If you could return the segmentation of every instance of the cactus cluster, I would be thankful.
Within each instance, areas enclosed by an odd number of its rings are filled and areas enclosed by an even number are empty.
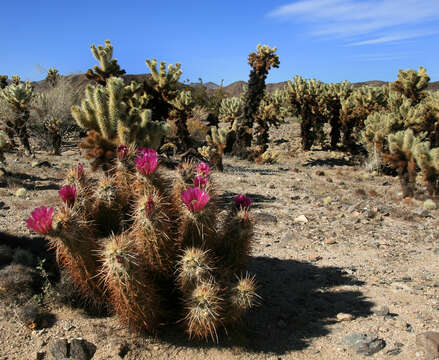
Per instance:
[[[80,106],[72,106],[72,114],[77,123],[82,127],[90,130],[85,142],[81,143],[80,147],[87,150],[87,158],[94,159],[92,163],[94,168],[102,167],[106,170],[110,169],[116,158],[116,150],[119,145],[148,146],[156,149],[160,144],[162,138],[168,130],[168,126],[165,122],[153,121],[151,111],[147,109],[139,109],[135,107],[130,107],[125,100],[127,92],[132,93],[132,86],[125,86],[122,78],[112,77],[106,80],[106,85],[87,86],[84,98]]]
[[[226,149],[227,136],[230,131],[225,128],[211,127],[211,134],[206,136],[206,140],[208,145],[198,148],[198,152],[204,157],[210,161],[218,170],[222,172],[224,170],[222,161],[225,147]]]
[[[253,226],[249,211],[251,200],[243,195],[236,196],[227,213],[219,217],[218,199],[208,165],[185,162],[180,164],[175,177],[160,167],[156,151],[146,148],[136,150],[131,146],[120,146],[117,150],[117,161],[112,172],[97,179],[88,178],[81,164],[68,174],[65,185],[58,192],[64,203],[55,213],[53,208],[40,207],[34,210],[27,222],[28,228],[46,236],[56,253],[61,266],[68,270],[75,284],[92,305],[108,307],[116,312],[123,324],[136,332],[156,333],[161,325],[179,320],[190,338],[212,339],[217,340],[218,330],[239,321],[247,310],[254,305],[257,298],[254,278],[245,272],[251,244]]]

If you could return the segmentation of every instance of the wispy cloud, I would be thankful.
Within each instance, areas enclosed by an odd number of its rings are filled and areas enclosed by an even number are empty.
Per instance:
[[[328,36],[342,38],[350,38],[351,44],[355,46],[394,42],[429,35],[436,32],[432,30],[433,21],[439,20],[439,0],[433,0],[311,0],[301,0],[280,7],[270,12],[268,16],[280,19],[290,19],[299,20],[310,24],[311,28],[310,33],[315,36]],[[405,34],[394,31],[404,30]],[[437,24],[435,28],[439,31]],[[356,37],[356,41],[351,40]]]

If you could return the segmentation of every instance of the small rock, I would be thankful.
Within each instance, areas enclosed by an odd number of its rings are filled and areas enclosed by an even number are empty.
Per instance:
[[[69,331],[75,328],[70,322],[66,321],[64,321],[63,324],[63,328],[65,331]]]
[[[327,239],[324,241],[324,243],[329,245],[336,244],[337,242],[335,239],[331,238]]]
[[[294,220],[294,222],[299,223],[308,223],[308,220],[305,215],[301,215],[297,217]]]
[[[339,322],[350,321],[352,321],[354,318],[355,317],[351,314],[345,313],[338,313],[336,317]]]
[[[310,262],[316,262],[322,259],[322,256],[321,256],[317,254],[312,254],[310,258]]]
[[[87,341],[82,339],[73,339],[70,344],[70,357],[75,359],[78,360],[91,360],[94,355],[96,351],[96,346],[90,342]]]
[[[379,309],[374,310],[374,314],[380,316],[385,316],[389,314],[390,312],[388,307],[386,306],[382,306],[378,308]]]
[[[67,358],[68,352],[68,344],[66,339],[60,339],[53,342],[49,345],[49,349],[48,353],[49,357],[49,360],[62,360],[66,358]]]
[[[52,166],[52,164],[51,163],[47,161],[43,161],[39,162],[37,161],[33,161],[31,164],[32,167],[46,167],[51,168]]]
[[[416,336],[416,345],[424,351],[424,355],[426,360],[430,360],[439,359],[439,332],[426,332],[420,334]]]
[[[363,354],[367,356],[370,356],[376,353],[385,347],[386,343],[383,339],[379,339],[377,336],[370,334],[356,333],[352,333],[342,340],[355,350],[357,354]]]
[[[41,351],[40,351],[36,353],[35,359],[38,360],[43,360],[45,356],[45,352]]]

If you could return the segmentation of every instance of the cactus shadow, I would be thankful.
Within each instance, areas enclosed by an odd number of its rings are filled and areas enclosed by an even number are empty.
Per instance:
[[[261,205],[265,203],[269,203],[274,202],[276,201],[276,197],[270,197],[259,194],[253,193],[246,193],[247,196],[251,198],[253,202],[251,206],[253,208],[261,208],[262,206]],[[218,204],[219,208],[224,209],[225,209],[234,203],[233,198],[239,194],[234,192],[226,191],[218,197]]]
[[[320,166],[327,167],[348,166],[358,166],[359,164],[358,162],[351,159],[337,158],[327,158],[323,159],[312,159],[302,165],[305,167],[313,167]]]
[[[271,169],[262,169],[258,168],[253,164],[252,164],[247,167],[228,164],[224,164],[224,173],[231,173],[233,174],[244,173],[245,175],[250,174],[268,175],[272,175],[283,172],[283,171],[275,168]]]
[[[339,312],[352,314],[356,318],[369,316],[374,303],[368,300],[357,287],[365,284],[347,273],[340,267],[319,267],[307,262],[264,257],[256,257],[251,259],[249,271],[255,274],[260,287],[259,292],[262,298],[261,305],[250,312],[246,318],[243,328],[247,342],[245,346],[247,351],[254,352],[273,353],[281,355],[291,351],[296,351],[308,347],[313,338],[325,336],[331,332],[330,325],[337,323],[336,317]],[[354,286],[352,290],[333,292],[329,289],[335,286]]]
[[[331,292],[330,288],[336,286],[352,286],[356,288],[364,283],[346,274],[342,268],[334,267],[319,267],[307,262],[264,257],[255,257],[250,260],[249,271],[256,276],[259,287],[258,292],[262,299],[259,305],[246,315],[242,323],[233,327],[227,325],[227,331],[221,328],[218,332],[218,343],[211,340],[207,343],[203,341],[189,341],[179,326],[168,326],[160,332],[159,339],[165,343],[171,344],[177,347],[203,349],[221,349],[234,352],[238,355],[259,354],[263,357],[274,354],[279,356],[307,348],[314,338],[325,336],[331,332],[330,325],[337,323],[336,316],[340,312],[352,314],[356,318],[369,316],[374,303],[370,301],[357,289],[335,292]]]
[[[59,185],[55,184],[60,180],[53,177],[49,177],[43,178],[38,176],[22,173],[5,171],[4,180],[5,181],[1,183],[5,186],[19,186],[24,188],[28,190],[54,190],[59,189]],[[37,181],[48,181],[48,184],[40,185],[33,184]]]

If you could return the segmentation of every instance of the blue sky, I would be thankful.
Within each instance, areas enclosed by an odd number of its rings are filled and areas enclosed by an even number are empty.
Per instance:
[[[326,82],[380,80],[392,81],[396,78],[398,69],[426,67],[433,82],[439,80],[439,0],[330,0],[262,1],[258,0],[162,1],[133,0],[124,2],[111,0],[76,1],[56,0],[2,2],[2,17],[0,74],[17,74],[28,80],[38,80],[45,77],[45,71],[50,67],[56,67],[64,74],[84,72],[96,63],[88,47],[93,43],[102,45],[107,38],[112,41],[119,64],[129,73],[148,73],[145,59],[156,58],[170,63],[181,62],[183,72],[181,80],[197,81],[199,77],[206,81],[230,83],[237,80],[247,80],[250,68],[247,63],[247,55],[256,49],[258,43],[277,46],[281,68],[270,71],[268,82],[276,82],[292,79],[297,73],[306,78],[316,78]]]

